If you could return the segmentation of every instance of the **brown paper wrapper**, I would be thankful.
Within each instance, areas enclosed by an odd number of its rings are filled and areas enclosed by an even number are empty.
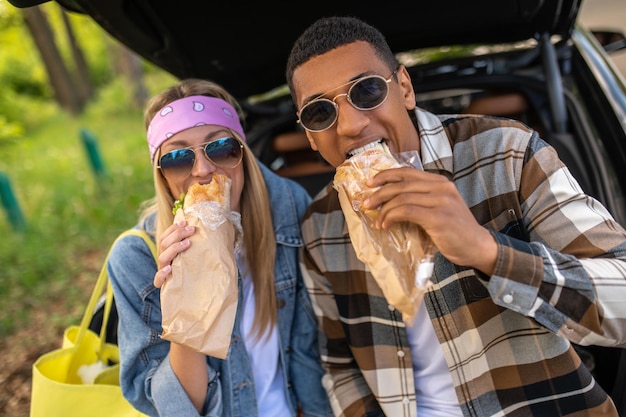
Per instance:
[[[219,219],[218,224],[212,223],[209,227],[195,215],[189,214],[187,210],[179,209],[175,217],[175,222],[185,219],[189,225],[196,226],[196,231],[191,237],[191,246],[185,251],[180,253],[172,262],[172,276],[161,289],[162,325],[163,329],[162,338],[174,342],[184,345],[207,355],[222,359],[226,358],[230,344],[238,302],[238,271],[235,255],[240,229],[239,217],[227,218],[224,213],[214,212],[211,217],[213,222]]]
[[[374,226],[379,210],[364,210],[361,206],[362,202],[376,190],[367,186],[364,182],[381,170],[410,165],[388,154],[381,157],[378,150],[371,150],[355,156],[337,168],[333,187],[338,191],[340,204],[346,220],[352,244],[358,258],[367,265],[388,302],[401,312],[406,323],[412,324],[425,292],[432,284],[430,280],[432,273],[432,259],[435,249],[430,238],[420,226],[410,223],[399,223],[386,230],[379,230]]]

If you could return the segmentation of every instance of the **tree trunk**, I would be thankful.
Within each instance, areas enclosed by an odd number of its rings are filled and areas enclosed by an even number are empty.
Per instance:
[[[56,100],[61,107],[73,114],[78,114],[82,109],[68,69],[64,62],[55,42],[54,34],[45,14],[39,6],[35,6],[22,9],[24,19],[26,26],[29,30],[46,68],[51,86],[52,86]]]
[[[115,73],[122,76],[128,83],[132,93],[131,99],[133,107],[141,109],[145,104],[148,98],[148,92],[144,82],[142,64],[141,60],[136,54],[121,43],[117,43],[111,47],[115,50],[113,55],[115,58],[114,62]]]
[[[89,69],[87,62],[73,30],[68,14],[61,8],[61,15],[69,42],[71,51],[75,66],[76,74],[75,84],[78,90],[78,100],[79,98],[81,108],[85,106],[88,101],[92,98],[94,89],[90,78]]]

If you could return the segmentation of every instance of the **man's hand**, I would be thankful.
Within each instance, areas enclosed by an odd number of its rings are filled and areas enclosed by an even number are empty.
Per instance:
[[[493,273],[497,256],[497,243],[488,230],[479,225],[459,193],[454,183],[443,176],[412,168],[403,167],[385,170],[368,180],[367,186],[381,187],[364,202],[364,206],[369,209],[380,207],[381,211],[376,223],[377,227],[386,229],[395,223],[407,221],[420,225],[429,235],[443,256],[457,265],[472,267],[488,275]]]

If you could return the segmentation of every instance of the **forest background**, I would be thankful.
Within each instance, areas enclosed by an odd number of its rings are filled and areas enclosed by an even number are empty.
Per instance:
[[[140,203],[153,195],[151,169],[143,125],[143,107],[148,97],[174,82],[175,78],[136,56],[108,35],[88,17],[65,12],[54,2],[26,9],[17,9],[4,0],[0,0],[0,197],[0,364],[0,417],[26,417],[29,411],[32,362],[41,354],[60,346],[64,328],[79,321],[108,248],[118,233],[136,223]]]

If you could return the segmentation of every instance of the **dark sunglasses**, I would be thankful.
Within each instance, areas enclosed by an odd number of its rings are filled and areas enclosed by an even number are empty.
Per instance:
[[[397,69],[386,79],[379,75],[369,75],[350,82],[339,87],[339,88],[352,83],[347,93],[339,94],[332,99],[322,98],[318,98],[309,102],[300,109],[298,122],[307,130],[313,132],[318,132],[323,131],[331,127],[336,121],[338,117],[338,106],[335,101],[339,97],[346,96],[348,102],[355,108],[363,111],[368,110],[372,110],[380,106],[386,100],[389,91],[388,84],[396,73]]]
[[[196,160],[196,149],[204,148],[204,155],[208,161],[217,166],[225,169],[234,168],[242,161],[243,155],[243,144],[236,139],[231,137],[225,137],[210,142],[197,147],[191,147],[174,150],[165,154],[160,157],[158,167],[166,178],[173,180],[181,180],[186,178],[190,175]]]

